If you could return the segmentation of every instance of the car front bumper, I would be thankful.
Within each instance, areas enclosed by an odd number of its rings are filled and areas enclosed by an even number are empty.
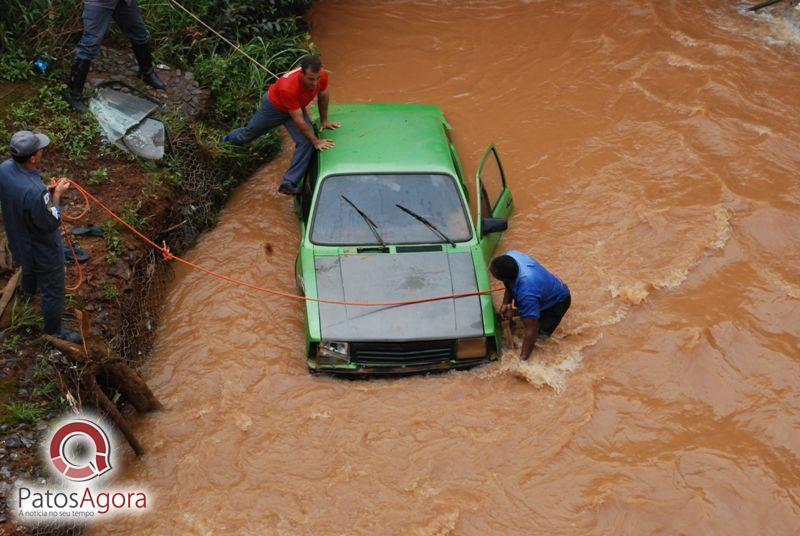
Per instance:
[[[482,358],[465,360],[450,360],[437,363],[420,365],[375,364],[365,365],[354,363],[346,365],[318,365],[313,359],[308,359],[309,371],[316,373],[327,373],[344,376],[397,376],[438,372],[442,372],[450,370],[464,370],[496,360],[496,355]]]

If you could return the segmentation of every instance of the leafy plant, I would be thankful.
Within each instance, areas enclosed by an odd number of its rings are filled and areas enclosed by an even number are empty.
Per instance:
[[[105,257],[106,261],[113,264],[120,256],[124,254],[126,250],[124,244],[117,228],[117,224],[112,220],[106,220],[102,225],[107,251]]]
[[[99,138],[99,126],[93,117],[89,113],[78,116],[70,113],[69,107],[60,95],[63,85],[48,82],[41,87],[36,97],[24,100],[14,109],[11,115],[12,122],[11,129],[15,131],[23,129],[45,132],[53,139],[53,144],[59,146],[65,153],[70,160],[76,161],[87,155],[98,142]]]
[[[90,172],[88,181],[86,182],[90,185],[99,185],[105,183],[109,178],[109,173],[108,168],[103,167]]]
[[[119,289],[107,282],[102,284],[101,289],[102,295],[105,300],[109,301],[115,299],[119,297],[120,293]]]
[[[122,211],[121,218],[127,223],[137,230],[145,230],[150,227],[146,217],[144,217],[138,213],[138,209],[129,204],[125,204]]]
[[[32,62],[26,58],[20,50],[14,50],[0,55],[0,79],[13,82],[25,80],[31,77],[32,71]]]

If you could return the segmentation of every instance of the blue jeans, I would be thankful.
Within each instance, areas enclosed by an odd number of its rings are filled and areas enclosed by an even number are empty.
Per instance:
[[[112,17],[119,26],[126,37],[135,45],[141,45],[149,42],[149,34],[139,9],[137,1],[133,1],[130,6],[124,0],[118,2],[115,8],[111,8],[85,3],[83,10],[83,32],[76,49],[76,60],[92,60],[99,52],[101,44],[108,30]]]
[[[30,296],[34,295],[38,289],[41,296],[41,308],[44,321],[44,330],[45,334],[57,335],[61,333],[63,315],[65,300],[65,270],[63,266],[55,269],[39,270],[22,267],[22,274],[21,287],[24,294]]]
[[[283,125],[288,131],[295,143],[295,148],[290,165],[283,177],[282,183],[296,188],[305,176],[315,150],[312,143],[297,127],[290,115],[277,109],[265,94],[261,105],[255,114],[250,120],[246,126],[235,129],[224,136],[221,141],[232,143],[236,145],[246,145],[276,126]],[[314,129],[312,122],[304,108],[303,115],[306,123]]]

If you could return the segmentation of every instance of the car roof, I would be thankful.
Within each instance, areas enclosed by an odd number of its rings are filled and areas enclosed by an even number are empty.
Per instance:
[[[331,106],[328,120],[342,122],[341,128],[324,132],[322,137],[334,140],[335,148],[320,153],[319,170],[320,177],[336,174],[422,172],[453,174],[454,170],[448,139],[444,130],[445,120],[440,108],[431,105],[366,103],[368,104],[342,104]]]

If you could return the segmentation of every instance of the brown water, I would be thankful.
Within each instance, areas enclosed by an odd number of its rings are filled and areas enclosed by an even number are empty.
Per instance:
[[[128,475],[157,494],[156,513],[102,527],[116,533],[443,534],[620,533],[791,534],[800,528],[800,283],[800,89],[799,13],[784,5],[775,16],[744,16],[728,1],[623,1],[349,2],[322,1],[312,11],[313,35],[331,72],[333,101],[414,101],[441,105],[455,130],[457,147],[471,175],[485,145],[497,143],[516,199],[516,212],[500,247],[528,251],[571,285],[574,304],[554,338],[537,350],[528,365],[507,354],[501,362],[464,373],[363,382],[310,377],[303,359],[303,314],[300,305],[258,295],[194,273],[178,272],[147,379],[168,409],[138,422],[137,432],[150,452],[143,461],[129,463]],[[275,190],[284,159],[259,171],[230,201],[217,228],[203,237],[190,259],[254,282],[292,291],[299,230],[289,202]]]

